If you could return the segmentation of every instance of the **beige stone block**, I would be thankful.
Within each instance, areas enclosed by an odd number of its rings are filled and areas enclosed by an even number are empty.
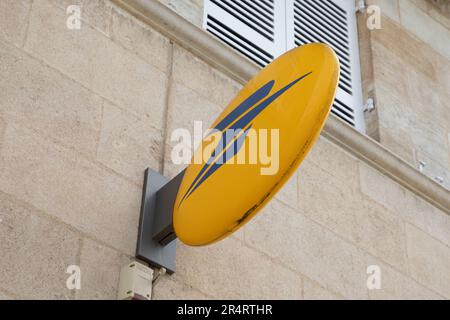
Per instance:
[[[375,85],[376,89],[376,99],[378,103],[384,97],[378,91],[379,86],[382,85],[390,95],[392,95],[395,100],[403,101],[407,96],[408,74],[404,71],[407,66],[409,66],[409,60],[402,57],[400,54],[404,54],[401,49],[393,50],[390,43],[392,35],[389,35],[380,39],[374,36],[375,40],[372,43]],[[431,67],[431,62],[427,62]]]
[[[407,222],[415,219],[423,222],[423,214],[416,205],[420,201],[416,201],[416,197],[400,185],[390,178],[373,168],[361,163],[359,167],[360,173],[361,191],[370,198],[385,207],[397,213],[403,213],[402,217],[407,218]]]
[[[344,298],[367,299],[367,292],[365,280],[365,254],[358,248],[338,237],[328,230],[315,223],[274,199],[265,212],[259,215],[245,227],[245,240],[249,245],[298,272],[317,282],[327,290],[341,294]]]
[[[81,289],[76,291],[76,299],[89,300],[116,300],[117,298],[120,271],[122,267],[130,262],[130,258],[91,239],[83,238],[80,261],[81,277]]]
[[[300,173],[299,211],[316,222],[372,254],[380,258],[401,270],[407,270],[406,253],[404,238],[403,222],[394,214],[374,202],[365,200],[360,193],[352,189],[341,181],[337,180],[327,173],[311,164],[308,169]]]
[[[428,288],[421,285],[411,278],[404,274],[399,272],[391,267],[369,257],[367,265],[376,265],[380,267],[381,277],[381,288],[379,289],[369,290],[369,297],[373,300],[438,300],[443,298]]]
[[[433,238],[429,235],[413,226],[407,225],[406,231],[407,233],[407,240],[409,264],[410,275],[418,281],[418,282],[439,293],[449,300],[450,296],[450,247],[447,246]]]
[[[6,293],[0,290],[0,301],[9,300],[14,300],[14,298]]]
[[[410,0],[414,5],[419,8],[428,15],[443,25],[448,29],[450,29],[450,17],[448,14],[450,7],[449,1],[443,0],[433,1],[427,0],[428,1],[419,0]]]
[[[396,153],[410,163],[414,164],[413,152],[414,148],[421,148],[433,155],[442,162],[448,161],[448,151],[442,148],[442,141],[446,131],[442,130],[447,124],[448,116],[443,101],[447,100],[445,90],[436,80],[439,73],[439,67],[433,63],[438,55],[428,48],[424,44],[409,36],[395,25],[391,25],[394,30],[402,35],[398,46],[391,31],[381,31],[381,35],[374,36],[375,40],[373,45],[376,83],[376,100],[380,126],[380,140],[382,144]],[[428,111],[430,104],[435,112]]]
[[[200,28],[202,27],[203,23],[203,0],[157,0],[159,1],[193,24]]]
[[[370,201],[364,201],[361,212],[356,213],[355,222],[353,226],[353,240],[366,250],[371,254],[390,264],[399,270],[407,272],[407,260],[404,225],[403,221],[395,214],[374,202]]]
[[[449,161],[449,156],[448,149],[444,147],[446,138],[446,130],[440,126],[438,121],[431,119],[438,116],[426,115],[419,111],[413,109],[413,103],[408,103],[407,100],[401,100],[393,97],[384,86],[379,86],[377,93],[380,98],[378,104],[378,108],[380,119],[380,131],[381,143],[386,147],[413,165],[416,165],[414,154],[414,148],[420,150],[427,154],[431,155],[434,160],[446,166]],[[433,105],[438,114],[439,105]],[[425,113],[430,111],[423,110]],[[416,91],[421,89],[415,88]],[[429,105],[425,103],[423,105]]]
[[[447,104],[450,98],[450,94],[445,87],[445,83],[436,81],[432,82],[429,79],[413,69],[409,69],[404,72],[408,76],[407,81],[408,96],[404,99],[409,102],[410,111],[416,113],[420,118],[420,122],[425,126],[431,129],[438,127],[448,128],[450,123],[450,116],[448,111]],[[450,64],[450,62],[444,59],[440,59],[446,61],[440,61],[443,65]],[[432,108],[432,112],[430,112],[430,108]]]
[[[345,182],[349,187],[357,189],[359,185],[358,176],[358,160],[353,156],[329,140],[321,136],[313,147],[310,154],[307,157],[305,161],[311,161],[322,169],[338,179]],[[303,169],[300,166],[300,171]]]
[[[181,143],[189,150],[191,150],[191,155],[196,149],[197,145],[194,145],[194,125],[196,121],[202,121],[202,132],[205,133],[222,111],[220,107],[205,98],[188,87],[178,82],[174,81],[170,90],[169,105],[167,125],[167,136],[165,153],[164,157],[165,161],[164,174],[170,177],[173,177],[184,169],[188,165],[184,163],[180,164],[175,164],[176,160],[171,156],[174,151],[174,147]],[[192,140],[186,141],[177,138],[175,130],[188,130]]]
[[[173,281],[182,282],[197,289],[207,295],[219,299],[302,299],[302,285],[301,276],[282,266],[277,262],[260,253],[247,247],[241,242],[233,238],[228,238],[211,246],[195,248],[179,245],[177,251],[177,272],[173,277]]]
[[[450,166],[445,167],[440,163],[433,159],[435,158],[419,150],[416,151],[417,167],[422,160],[426,165],[423,170],[423,174],[424,174],[433,180],[437,182],[445,188],[450,190]],[[443,178],[441,183],[440,178]]]
[[[415,35],[418,37],[448,59],[450,59],[450,43],[448,40],[450,37],[450,30],[431,17],[414,5],[414,3],[409,0],[399,0],[401,20],[402,25]]]
[[[83,22],[95,28],[106,35],[110,35],[110,29],[112,6],[111,2],[108,0],[48,0],[55,6],[62,9],[66,12],[69,6],[76,5],[80,7],[81,11],[81,18],[82,22],[81,26],[83,29]],[[36,0],[39,1],[44,1],[42,0]]]
[[[367,12],[364,14],[357,14],[356,17],[359,49],[360,71],[361,75],[362,97],[364,101],[374,97],[374,70],[372,46],[372,36],[371,31],[367,26],[368,16]],[[365,112],[364,117],[366,128],[366,134],[378,141],[377,127],[378,121],[377,112]]]
[[[8,122],[20,123],[41,133],[69,147],[76,149],[90,157],[94,158],[100,133],[102,99],[57,71],[34,59],[13,47],[0,43],[0,73],[5,76],[0,78],[0,91],[4,93],[0,102],[0,109],[3,116]]]
[[[442,56],[442,59],[434,59],[435,69],[436,67],[439,71],[437,74],[437,83],[441,84],[444,89],[446,92],[450,92],[450,64],[449,60],[445,59],[446,61],[447,62],[443,63],[444,58]]]
[[[0,279],[1,287],[24,299],[70,299],[73,293],[66,288],[66,281],[69,275],[66,273],[67,267],[78,263],[77,258],[79,250],[79,235],[63,224],[43,215],[35,209],[23,204],[15,198],[0,192]]]
[[[172,150],[172,146],[166,146],[167,150],[169,150],[165,152],[168,154],[168,158],[165,159],[163,166],[163,175],[168,178],[171,179],[175,177],[183,171],[187,166],[188,165],[182,164],[174,164],[170,157],[170,150]]]
[[[380,7],[381,11],[382,14],[397,22],[398,24],[400,21],[400,16],[399,9],[398,0],[369,0],[368,2],[367,0],[367,5],[376,5]]]
[[[181,83],[195,91],[218,106],[223,110],[227,106],[240,90],[242,86],[238,83],[210,66],[186,50],[174,44],[173,78],[177,81]]]
[[[367,27],[367,14],[362,15],[357,15],[357,27],[359,44],[360,56],[360,62],[362,82],[364,84],[363,89],[363,95],[367,96],[368,92],[373,88],[373,72],[371,34],[370,30]]]
[[[133,254],[135,249],[141,196],[141,188],[117,176],[111,172],[87,160],[68,149],[59,146],[41,137],[32,131],[11,125],[7,129],[0,159],[0,189],[19,198],[73,226],[83,232],[110,245],[128,254]]]
[[[379,121],[378,112],[371,112],[367,113],[364,116],[365,121],[366,125],[366,135],[378,142],[380,141],[379,125]],[[375,95],[371,94],[366,95],[369,96],[373,97]]]
[[[383,134],[393,135],[397,141],[404,145],[407,150],[409,145],[413,144],[411,134],[412,129],[411,126],[417,124],[417,114],[407,105],[407,101],[403,100],[402,96],[395,93],[393,87],[388,87],[381,83],[377,88],[377,103],[379,119],[380,142],[384,145]],[[391,150],[395,153],[405,153],[397,149]],[[406,92],[404,96],[406,98]]]
[[[317,283],[307,278],[303,277],[303,289],[304,299],[307,300],[341,300],[342,298],[335,294],[327,290],[321,286]]]
[[[275,198],[289,206],[295,209],[298,208],[298,172],[295,172],[292,177],[289,178],[289,179],[276,195]]]
[[[0,3],[0,39],[7,40],[5,41],[11,42],[17,46],[22,47],[26,36],[27,29],[28,23],[28,19],[32,1],[30,0],[2,0]]]
[[[374,72],[384,63],[392,65],[392,71],[396,71],[400,66],[405,64],[423,74],[435,81],[439,72],[433,62],[439,55],[428,45],[409,32],[404,28],[388,19],[383,19],[383,28],[375,31],[371,33],[373,50],[374,66]],[[406,68],[402,68],[399,73],[393,73],[393,76],[402,77],[404,76]],[[385,51],[377,55],[378,47],[383,46]],[[398,65],[393,65],[391,60],[393,56],[397,56],[395,63]],[[402,82],[398,81],[396,84],[397,86],[402,85]],[[390,53],[389,58],[387,57],[387,53]]]
[[[142,60],[132,53],[112,41],[99,32],[89,26],[84,27],[80,30],[74,31],[67,29],[65,24],[66,17],[64,11],[51,5],[47,0],[36,1],[32,9],[28,39],[25,47],[26,51],[44,61],[48,64],[121,107],[141,116],[149,116],[154,127],[162,127],[167,82],[166,75],[158,69]]]
[[[187,86],[179,82],[173,82],[170,92],[169,103],[168,120],[169,138],[175,129],[188,129],[193,137],[194,131],[194,122],[199,121],[203,122],[203,133],[207,130],[219,116],[224,109],[225,108],[214,103]]]
[[[0,152],[1,152],[3,140],[4,133],[6,129],[6,123],[2,118],[2,112],[0,109]]]
[[[449,130],[448,137],[448,141],[449,155],[450,153],[450,132]]]
[[[388,129],[383,126],[379,126],[380,137],[380,141],[384,147],[398,156],[410,164],[414,166],[416,165],[414,147],[413,143],[410,136],[402,130],[398,128],[397,129],[391,128]]]
[[[144,170],[149,167],[158,172],[162,159],[163,146],[162,141],[162,134],[160,130],[152,126],[150,119],[146,116],[140,118],[121,109],[105,101],[103,110],[102,127],[99,145],[97,155],[97,160],[110,168],[135,182],[141,186],[143,182]]]
[[[153,287],[152,300],[207,300],[211,298],[189,285],[187,285],[179,281],[174,281],[171,277],[166,275]]]
[[[436,208],[407,190],[391,179],[385,176],[378,171],[361,163],[360,168],[361,189],[363,193],[376,202],[397,214],[402,219],[420,228],[450,246],[450,216]]]
[[[448,100],[444,88],[431,77],[420,70],[420,62],[415,65],[405,64],[406,59],[401,59],[378,43],[374,44],[377,83],[376,81],[376,92],[377,108],[380,121],[380,133],[381,143],[409,162],[414,163],[411,158],[413,148],[421,148],[442,163],[448,164],[448,149],[441,147],[446,134],[446,127],[450,121],[444,101]],[[433,55],[424,51],[428,57],[433,57]],[[428,58],[427,64],[434,59]],[[427,70],[434,69],[431,65]],[[431,104],[433,112],[429,110]]]
[[[129,14],[118,8],[114,8],[112,14],[111,35],[112,39],[150,64],[154,66],[163,72],[167,72],[170,60],[169,55],[171,48],[170,40],[151,28],[147,25]]]
[[[416,224],[417,226],[437,239],[450,246],[450,218],[449,214],[442,211],[430,205],[422,203],[419,205],[423,208],[424,216],[424,221],[423,225]]]
[[[448,168],[449,158],[449,154],[448,150],[445,145],[446,141],[446,135],[447,131],[443,128],[435,125],[435,126],[430,127],[421,123],[417,121],[415,126],[409,130],[410,136],[415,146],[416,150],[418,150],[422,153],[429,155],[432,159],[443,166]]]

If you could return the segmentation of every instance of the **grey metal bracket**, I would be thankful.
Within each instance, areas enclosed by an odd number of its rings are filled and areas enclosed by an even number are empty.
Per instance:
[[[136,258],[143,261],[156,268],[165,268],[169,274],[175,273],[176,236],[173,227],[173,207],[180,184],[184,175],[184,171],[172,180],[168,179],[152,169],[147,169],[145,173],[138,234],[136,254]]]

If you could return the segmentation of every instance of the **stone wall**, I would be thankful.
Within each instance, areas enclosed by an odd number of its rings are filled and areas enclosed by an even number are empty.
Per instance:
[[[424,173],[434,179],[440,177],[444,179],[443,185],[450,190],[450,40],[450,3],[445,1],[405,0],[374,0],[369,3],[380,5],[382,12],[382,29],[370,32],[363,29],[366,17],[360,22],[363,62],[365,95],[375,97],[377,108],[376,115],[368,115],[370,134],[414,166],[419,167],[420,162],[426,162]]]
[[[116,7],[106,0],[77,0],[83,9],[82,30],[69,30],[66,26],[68,0],[1,0],[0,6],[0,147],[0,298],[115,299],[120,267],[133,258],[136,241],[143,171],[148,166],[172,178],[181,168],[170,163],[170,133],[176,127],[192,128],[194,120],[212,121],[242,86],[178,45]],[[284,298],[307,299],[450,298],[450,217],[324,138],[321,138],[300,170],[282,191],[255,220],[227,240],[206,248],[192,248],[179,244],[177,254],[177,274],[163,278],[154,289],[154,298]],[[366,270],[369,265],[378,265],[382,272],[382,290],[368,291]],[[81,266],[82,290],[69,291],[66,287],[68,265]]]

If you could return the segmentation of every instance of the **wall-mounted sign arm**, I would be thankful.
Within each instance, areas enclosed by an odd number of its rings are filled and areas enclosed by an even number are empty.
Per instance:
[[[172,219],[173,215],[173,207],[175,200],[184,172],[180,173],[177,177],[169,181],[168,179],[157,172],[147,168],[145,172],[140,219],[136,253],[136,257],[153,267],[160,268],[165,268],[169,274],[175,273],[176,236],[174,232]]]

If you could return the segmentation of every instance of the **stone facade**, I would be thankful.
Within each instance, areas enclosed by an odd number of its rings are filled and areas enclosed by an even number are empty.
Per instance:
[[[170,131],[180,127],[191,129],[195,120],[211,122],[242,86],[189,51],[117,7],[108,0],[1,0],[0,6],[0,164],[0,298],[33,299],[115,299],[120,268],[133,258],[137,234],[143,170],[150,167],[172,178],[181,168],[170,162]],[[262,298],[325,299],[450,299],[450,216],[322,136],[299,171],[257,218],[231,237],[215,245],[203,248],[192,248],[179,244],[177,254],[177,273],[165,277],[154,287],[154,299]],[[371,33],[364,43],[372,55],[372,78],[364,78],[376,94],[379,141],[414,165],[423,158],[430,164],[426,169],[440,174],[449,168],[449,106],[445,96],[448,92],[449,51],[445,46],[427,38],[430,32],[416,30],[408,21],[408,12],[434,21],[448,31],[448,23],[440,8],[414,1],[408,4],[399,3],[384,15],[385,29]],[[197,25],[201,24],[201,1],[164,1]],[[83,6],[82,30],[69,30],[66,26],[66,6],[75,2]],[[66,289],[66,269],[70,264],[81,267],[81,290]],[[366,268],[378,265],[382,273],[382,290],[368,290]],[[406,47],[416,48],[414,56]],[[432,104],[434,112],[425,112]]]
[[[369,3],[379,5],[382,11],[382,29],[370,32],[364,30],[365,14],[360,17],[361,42],[365,44],[362,50],[363,60],[363,76],[365,81],[366,95],[375,98],[377,107],[376,115],[368,115],[368,121],[373,122],[375,117],[376,124],[370,123],[371,132],[367,132],[417,168],[421,162],[426,163],[423,173],[435,180],[443,179],[442,185],[450,190],[450,142],[448,137],[450,130],[450,41],[450,7],[448,1],[410,0],[374,0]],[[372,67],[372,72],[366,71]]]

